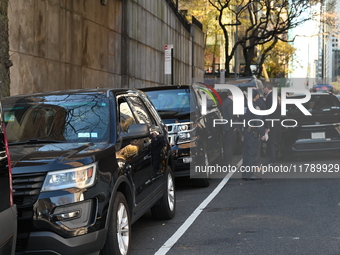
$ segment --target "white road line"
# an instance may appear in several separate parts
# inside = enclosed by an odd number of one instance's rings
[[[225,176],[219,184],[213,191],[195,210],[180,227],[163,245],[155,254],[156,255],[165,255],[174,245],[187,230],[193,223],[200,214],[205,208],[215,197],[217,195],[230,179],[234,172],[230,172]],[[239,168],[244,160],[242,160],[237,164],[237,168]]]

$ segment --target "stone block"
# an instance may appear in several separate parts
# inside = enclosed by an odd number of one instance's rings
[[[110,32],[109,35],[109,44],[108,49],[109,53],[108,58],[108,71],[111,73],[120,74],[121,72],[121,58],[123,57],[121,53],[121,35],[118,33],[114,32]]]
[[[107,86],[105,87],[116,88],[121,88],[122,86],[121,76],[120,75],[112,74],[108,74],[108,79]]]
[[[47,62],[47,74],[48,72],[47,80],[46,84],[42,84],[45,86],[45,90],[42,91],[49,91],[62,90],[66,89],[65,74],[65,69],[64,64],[58,61],[54,61],[50,60],[48,61]]]
[[[120,33],[122,32],[122,2],[120,1],[109,1],[107,6],[109,15],[108,16],[108,28],[117,32]]]
[[[108,61],[108,43],[109,31],[108,29],[86,19],[83,24],[83,35],[82,42],[83,40],[82,51],[82,59],[83,57],[82,65],[86,67],[107,71],[108,67],[107,63]]]
[[[34,66],[34,57],[25,54],[21,54],[19,58],[18,64],[19,64],[19,75],[19,85],[17,89],[17,93],[20,94],[30,93],[34,91],[34,80],[32,68]]]
[[[101,4],[100,0],[83,0],[83,16],[89,20],[90,20],[98,24],[100,24],[106,27],[108,26],[108,12],[109,8],[106,6]]]
[[[34,39],[35,37],[34,26],[31,25],[34,24],[34,0],[26,0],[24,1],[22,0],[17,2],[18,6],[15,8],[18,8],[18,16],[12,18],[16,18],[20,17],[19,22],[18,32],[19,34],[19,50],[20,52],[29,54],[34,55],[36,54],[35,49],[35,44],[36,46]]]
[[[108,86],[107,73],[102,71],[90,69],[91,68],[83,68],[82,71],[82,88],[94,88],[99,87],[104,88]]]
[[[65,13],[66,17],[66,22],[64,31],[65,37],[65,46],[63,51],[65,55],[65,62],[80,66],[81,66],[82,60],[82,48],[83,44],[82,42],[83,36],[82,38],[83,25],[81,16],[77,14],[71,12],[67,12]]]
[[[10,51],[9,53],[10,55],[10,60],[12,61],[13,65],[10,69],[10,79],[11,83],[10,90],[10,95],[14,95],[19,94],[20,82],[20,55],[15,52]]]
[[[83,2],[86,0],[62,0],[65,1],[63,5],[62,5],[66,10],[76,14],[81,15],[83,14]]]
[[[60,55],[61,57],[60,50],[61,52],[60,38],[62,30],[60,28],[60,17],[61,19],[60,12],[61,14],[59,5],[56,5],[52,2],[47,2],[46,8],[46,12],[47,20],[46,18],[47,25],[46,23],[47,33],[47,58],[57,61],[60,61]]]
[[[14,52],[18,52],[20,49],[20,19],[16,18],[20,16],[21,11],[21,9],[18,2],[22,0],[10,0],[8,4],[8,17],[12,17],[8,25],[9,29],[9,40],[10,50]]]
[[[47,57],[47,14],[46,16],[47,2],[45,1],[36,1],[34,12],[35,19],[34,22],[34,31],[35,29],[34,35],[35,33],[34,41],[36,49],[36,52],[37,56],[42,57]]]
[[[67,89],[77,89],[82,88],[82,67],[80,66],[68,64],[65,64],[65,85]]]

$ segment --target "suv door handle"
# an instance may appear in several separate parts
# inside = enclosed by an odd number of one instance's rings
[[[146,160],[151,158],[151,157],[150,153],[149,155],[144,156],[143,160]]]

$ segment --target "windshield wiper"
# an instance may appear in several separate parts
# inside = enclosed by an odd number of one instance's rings
[[[187,111],[182,111],[175,114],[175,115],[179,116],[177,115],[185,115],[191,113],[191,111],[189,110],[185,110]]]
[[[34,139],[29,139],[31,140],[16,142],[9,143],[7,144],[12,145],[29,144],[36,144],[53,143],[62,143],[65,141],[55,140],[50,140]]]
[[[156,110],[160,113],[166,113],[177,114],[178,112],[179,111],[167,110]]]

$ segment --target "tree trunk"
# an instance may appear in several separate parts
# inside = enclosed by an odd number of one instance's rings
[[[227,78],[230,74],[229,65],[230,60],[228,60],[229,58],[229,53],[228,55],[229,49],[229,35],[227,30],[222,21],[223,12],[220,12],[219,18],[218,19],[219,25],[221,28],[223,32],[225,43],[225,71],[225,75]]]
[[[226,69],[225,75],[227,78],[230,74],[229,66],[230,58],[228,53],[229,49],[229,44],[228,39],[229,41],[229,36],[227,31],[223,25],[223,29],[225,41],[225,71]]]
[[[274,48],[278,41],[278,39],[279,38],[275,37],[271,45],[264,50],[262,52],[260,57],[259,66],[259,75],[262,76],[263,69],[263,65],[266,58],[269,52]]]
[[[8,27],[8,17],[7,12],[8,4],[8,0],[1,0],[0,3],[0,95],[3,96],[9,96],[10,94],[10,71],[9,69],[12,64],[12,63],[9,59],[9,50]]]
[[[212,63],[213,73],[215,73],[216,69],[215,70],[216,61],[217,45],[218,41],[217,37],[217,33],[215,33],[215,40],[213,48],[213,58]]]
[[[244,75],[247,76],[251,76],[252,74],[250,64],[251,66],[252,58],[253,54],[251,54],[251,49],[247,48],[243,48],[243,55],[245,60]]]

